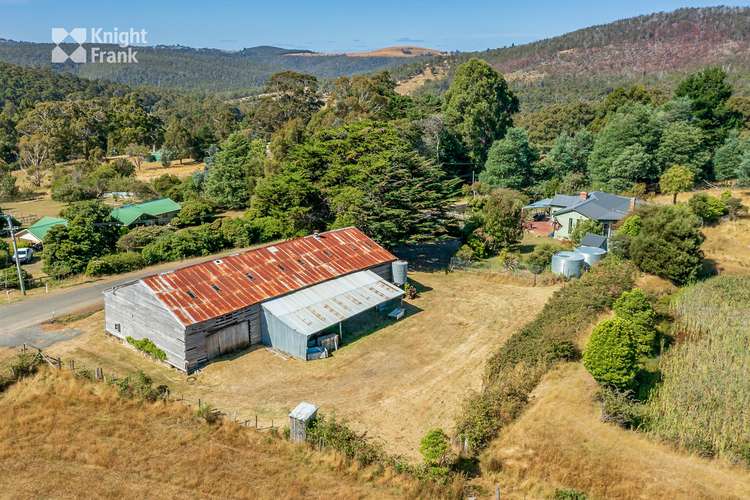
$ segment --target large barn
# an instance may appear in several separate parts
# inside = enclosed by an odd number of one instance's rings
[[[402,289],[393,284],[394,266],[398,277],[402,275],[403,263],[356,228],[350,227],[269,245],[226,257],[154,275],[104,291],[106,331],[120,338],[149,339],[165,352],[168,363],[188,373],[223,354],[250,345],[262,343],[304,360],[316,357],[331,329],[357,314],[399,299],[403,294]]]

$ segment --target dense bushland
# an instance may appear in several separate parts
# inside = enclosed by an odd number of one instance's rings
[[[525,406],[529,395],[541,378],[557,361],[576,358],[579,354],[574,342],[578,335],[594,321],[598,314],[611,307],[616,298],[634,285],[635,269],[631,264],[609,257],[578,280],[571,281],[553,295],[536,318],[512,336],[488,361],[481,392],[470,395],[457,422],[456,434],[463,439],[474,449],[483,448],[501,428],[513,420]]]

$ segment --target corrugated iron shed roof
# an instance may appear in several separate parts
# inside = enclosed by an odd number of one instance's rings
[[[301,334],[309,336],[390,300],[401,297],[404,293],[400,288],[384,280],[372,271],[365,270],[312,286],[294,293],[262,303],[263,309],[269,312],[292,329]]]
[[[368,237],[357,228],[351,227],[295,239],[254,249],[238,254],[147,277],[142,280],[154,293],[157,298],[186,326],[198,323],[239,310],[254,304],[342,276],[396,260],[396,257]]]

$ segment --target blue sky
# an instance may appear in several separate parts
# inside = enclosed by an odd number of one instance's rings
[[[416,45],[446,50],[480,50],[527,42],[560,34],[580,28],[646,13],[671,10],[681,7],[713,5],[718,2],[652,0],[610,1],[558,0],[474,1],[400,1],[386,0],[363,2],[359,7],[356,2],[343,0],[236,2],[221,0],[132,0],[124,2],[58,0],[0,0],[0,38],[29,41],[50,42],[50,27],[78,27],[112,29],[146,29],[148,45],[171,44],[228,49],[265,45],[326,51],[366,50],[391,45]],[[724,5],[747,5],[748,1],[719,0]]]

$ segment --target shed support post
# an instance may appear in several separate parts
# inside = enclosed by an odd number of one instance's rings
[[[339,322],[339,334],[342,341],[343,343],[343,333],[342,322]]]

